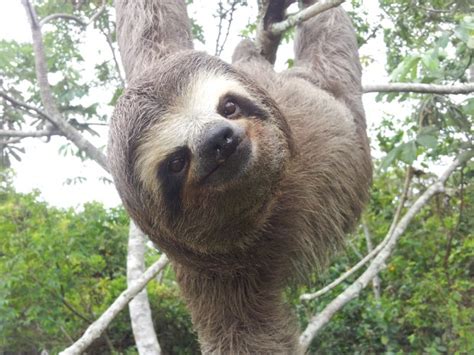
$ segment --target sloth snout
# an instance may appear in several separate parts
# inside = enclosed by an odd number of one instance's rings
[[[195,164],[195,180],[201,184],[214,185],[218,185],[234,179],[242,173],[250,160],[251,150],[251,145],[250,140],[246,138],[246,133],[244,128],[232,123],[223,121],[212,125],[205,130],[201,136],[201,142],[197,148],[197,154]]]
[[[225,162],[236,150],[242,139],[242,132],[238,132],[235,128],[226,123],[213,127],[204,133],[203,142],[201,148],[200,156],[210,162],[221,164]]]

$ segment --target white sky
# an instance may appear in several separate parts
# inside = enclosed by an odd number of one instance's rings
[[[16,172],[14,184],[18,191],[27,192],[33,189],[39,189],[43,199],[56,206],[65,207],[77,207],[86,202],[94,200],[100,201],[109,206],[115,206],[121,203],[114,187],[100,182],[99,178],[106,175],[96,163],[90,161],[82,162],[77,158],[69,156],[65,158],[58,153],[59,146],[67,141],[63,138],[55,137],[47,144],[38,139],[29,139],[24,141],[27,152],[22,157],[22,162],[13,162],[13,167]],[[7,0],[0,0],[0,39],[5,39],[26,42],[31,42],[29,27],[23,8],[19,1]],[[195,3],[189,9],[190,16],[196,19],[198,23],[204,27],[206,46],[196,43],[196,49],[205,50],[209,53],[213,53],[217,34],[217,21],[212,15],[216,2],[195,0]],[[382,83],[388,80],[384,69],[385,61],[385,49],[381,33],[379,36],[364,47],[361,55],[368,55],[375,61],[364,69],[364,83]],[[248,22],[254,21],[249,15],[257,13],[250,8],[241,10],[236,15],[225,49],[222,55],[223,59],[229,60],[233,49],[240,39],[238,35]],[[86,62],[91,69],[99,56],[110,55],[104,41],[96,40],[87,42],[83,54]],[[366,94],[364,100],[369,127],[379,122],[383,114],[382,105],[374,102],[375,94]],[[276,69],[282,68],[286,60],[293,56],[291,45],[285,44],[280,47]],[[377,21],[378,6],[376,0],[368,0],[363,3],[369,13],[369,19],[373,22]],[[85,183],[70,185],[65,184],[66,179],[81,176],[88,178]],[[398,103],[390,105],[384,104],[384,109],[394,112],[406,111]],[[103,139],[99,141],[95,140],[98,146],[106,144],[106,134],[104,129]],[[93,96],[94,99],[107,94],[97,89]],[[93,74],[92,70],[85,70],[84,79]],[[88,31],[87,36],[93,37],[93,30]],[[58,78],[49,78],[53,80]]]

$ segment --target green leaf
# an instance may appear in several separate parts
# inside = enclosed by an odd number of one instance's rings
[[[437,75],[439,71],[439,61],[436,54],[432,53],[427,53],[422,56],[421,59],[423,66],[429,74],[433,75],[433,74]]]
[[[438,138],[438,134],[439,132],[437,128],[432,126],[428,126],[430,127],[423,127],[418,134],[416,138],[416,142],[420,145],[421,145],[429,149],[435,149],[437,146]]]
[[[388,167],[392,165],[393,161],[397,158],[400,153],[400,146],[398,146],[393,149],[382,159],[381,166],[380,166],[382,170],[386,170]]]
[[[416,145],[414,141],[410,141],[410,142],[402,144],[400,147],[401,151],[400,152],[400,160],[401,160],[407,164],[410,165],[416,160],[417,156]]]
[[[407,56],[397,67],[391,74],[391,81],[405,81],[415,79],[417,71],[418,64],[421,60],[420,56],[416,55]]]

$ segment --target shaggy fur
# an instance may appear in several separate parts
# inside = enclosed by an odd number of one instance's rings
[[[275,73],[272,68],[258,53],[252,42],[244,41],[236,48],[232,66],[216,58],[191,49],[189,24],[183,1],[117,1],[117,14],[119,42],[130,84],[118,103],[111,124],[108,150],[111,172],[128,213],[157,246],[168,254],[175,268],[178,282],[191,314],[204,353],[298,353],[298,329],[295,317],[283,300],[283,290],[287,285],[326,263],[330,255],[342,245],[345,234],[353,228],[367,199],[371,176],[371,164],[361,97],[360,68],[354,32],[347,16],[341,8],[330,10],[298,26],[294,68],[282,73]],[[244,131],[251,147],[250,162],[232,176],[218,179],[216,183],[204,185],[197,178],[201,161],[196,147],[209,127],[225,122]],[[224,118],[216,112],[221,95],[230,92],[244,97],[253,107],[234,120]],[[185,155],[189,165],[180,180],[168,178],[163,163],[177,151]]]

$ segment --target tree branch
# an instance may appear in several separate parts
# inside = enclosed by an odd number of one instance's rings
[[[306,351],[312,340],[316,335],[329,321],[335,313],[351,300],[357,297],[372,279],[383,267],[386,261],[394,249],[399,238],[404,232],[411,221],[416,215],[428,202],[434,195],[443,191],[445,182],[455,169],[466,162],[474,156],[474,151],[470,150],[460,154],[439,178],[436,182],[429,187],[414,203],[407,212],[394,229],[393,233],[386,244],[380,252],[374,259],[365,272],[352,284],[325,307],[323,311],[313,317],[310,321],[307,327],[300,337],[300,344],[303,351]]]
[[[461,84],[449,85],[429,84],[413,83],[390,83],[386,84],[363,85],[363,93],[378,92],[408,92],[421,93],[444,94],[468,94],[474,92],[474,83]]]
[[[161,349],[156,336],[151,315],[151,311],[148,299],[146,288],[144,288],[129,304],[131,323],[136,345],[139,353],[143,355],[153,354],[157,355],[161,354]],[[127,282],[129,286],[142,275],[145,269],[144,257],[145,251],[145,246],[147,239],[141,230],[130,220],[130,225],[128,246],[127,267]]]
[[[47,129],[46,130],[28,131],[5,130],[0,130],[0,137],[18,137],[22,138],[37,137],[50,137],[54,135],[60,135],[60,132],[55,130]]]
[[[300,297],[300,301],[308,301],[322,296],[336,287],[352,275],[373,258],[384,248],[390,239],[399,220],[405,204],[413,175],[413,168],[408,166],[403,189],[398,206],[393,219],[386,236],[382,242],[374,249],[370,250],[368,254],[355,265],[335,280],[323,288],[313,293],[302,294]]]
[[[315,299],[325,294],[330,291],[336,287],[352,275],[357,271],[381,251],[383,247],[387,244],[388,240],[384,239],[378,246],[369,253],[355,265],[350,269],[344,273],[335,280],[323,288],[313,293],[307,293],[300,296],[300,301],[307,301]]]
[[[115,49],[113,45],[112,37],[110,33],[110,29],[109,28],[107,33],[102,27],[100,30],[104,36],[111,52],[115,67],[116,67],[117,74],[123,88],[124,86],[125,88],[125,80],[122,74],[120,66],[117,57]]]
[[[374,297],[378,305],[380,303],[381,291],[381,282],[380,278],[377,273],[377,275],[375,275],[372,281],[372,285],[374,294]],[[368,224],[364,221],[362,224],[368,252],[370,253],[373,249],[372,239]]]
[[[65,355],[82,354],[92,342],[102,334],[110,323],[117,315],[140,291],[142,291],[149,281],[153,279],[166,265],[169,259],[164,254],[131,285],[123,292],[119,296],[113,303],[95,322],[91,324],[81,338],[72,345],[59,354]]]
[[[316,3],[294,14],[288,15],[285,20],[277,23],[272,24],[269,29],[272,34],[276,35],[280,35],[284,32],[292,27],[297,25],[331,8],[338,6],[346,0],[321,0]]]
[[[84,27],[86,27],[95,21],[105,10],[106,6],[106,0],[102,0],[102,4],[100,8],[92,15],[88,22],[85,22],[80,18],[76,16],[70,14],[64,13],[58,13],[49,15],[44,18],[39,22],[39,26],[42,27],[49,22],[58,19],[71,20],[76,22],[80,25]]]
[[[84,27],[88,26],[87,25],[83,20],[76,16],[70,14],[64,13],[55,13],[57,14],[52,14],[47,16],[40,21],[39,23],[40,27],[42,27],[49,22],[53,20],[58,19],[71,20],[76,22],[80,25]]]
[[[273,65],[276,59],[276,54],[281,38],[281,34],[273,34],[269,29],[272,19],[267,17],[267,14],[271,12],[277,14],[283,14],[284,10],[284,3],[281,1],[274,1],[273,3],[269,0],[259,0],[258,3],[257,29],[255,43],[257,49],[263,58],[264,58]]]
[[[22,109],[28,112],[28,111],[32,111],[34,112],[48,121],[52,123],[53,123],[53,119],[46,113],[40,109],[25,103],[14,98],[10,96],[5,92],[4,91],[0,91],[0,97],[2,97],[5,101],[9,102],[14,106],[18,108]]]
[[[86,139],[71,125],[64,119],[59,111],[55,100],[53,96],[49,82],[48,83],[46,60],[41,29],[34,8],[28,0],[22,0],[22,3],[25,8],[30,24],[33,41],[33,47],[35,55],[35,59],[36,75],[43,105],[50,120],[63,135],[74,143],[77,147],[85,152],[90,158],[94,160],[103,168],[108,171],[105,154],[104,154]]]
[[[220,56],[223,50],[228,38],[233,20],[234,12],[235,14],[236,7],[240,0],[233,0],[230,5],[230,9],[224,10],[223,6],[222,1],[219,1],[219,7],[218,14],[219,18],[218,31],[217,40],[216,38],[215,55]],[[225,18],[226,20],[228,15],[229,17],[227,21],[227,27],[225,35],[221,44],[220,39],[222,35],[223,27],[223,22]]]

